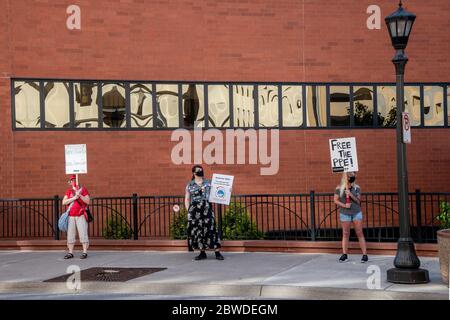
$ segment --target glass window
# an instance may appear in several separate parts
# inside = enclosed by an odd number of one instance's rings
[[[378,86],[377,89],[377,97],[378,119],[378,126],[383,127],[392,127],[396,125],[396,86]]]
[[[259,106],[259,127],[263,128],[278,127],[279,123],[279,117],[278,119],[279,109],[279,101],[278,86],[271,85],[269,86],[258,86],[258,92],[259,100],[258,98]]]
[[[98,88],[97,83],[82,82],[80,83],[74,83],[74,110],[75,128],[98,128]]]
[[[326,86],[306,86],[307,110],[307,127],[327,127],[326,101]]]
[[[350,88],[347,86],[330,86],[330,114],[331,126],[350,126]]]
[[[45,128],[70,128],[70,98],[69,94],[70,90],[69,83],[65,82],[44,82],[45,108],[45,122],[46,120]]]
[[[152,88],[152,84],[148,84],[132,83],[130,86],[130,98],[131,120],[131,128],[153,128],[153,107]]]
[[[183,113],[183,128],[205,127],[205,112],[204,85],[189,84],[189,85],[182,85]]]
[[[448,119],[447,123],[450,127],[450,86],[448,87],[447,88],[447,115]]]
[[[178,85],[174,84],[158,84],[156,87],[157,119],[157,128],[176,128],[180,126],[179,119],[179,104],[178,89]]]
[[[111,84],[104,84],[102,87],[102,96],[103,128],[122,128],[126,127],[126,110],[125,89],[123,83],[113,83]]]
[[[229,89],[229,85],[208,85],[208,105],[209,127],[230,127],[230,112]]]
[[[40,118],[40,91],[39,82],[23,81],[15,81],[14,84],[15,124],[16,128],[40,128],[41,123]]]
[[[409,113],[412,126],[421,126],[421,103],[420,86],[405,86],[404,96],[405,102],[405,110]]]
[[[369,86],[354,86],[353,89],[354,118],[355,126],[373,126],[374,97],[373,87]]]
[[[282,86],[282,105],[283,127],[298,127],[302,126],[303,122],[303,107],[302,90],[303,90],[301,86]]]
[[[233,105],[234,127],[254,127],[254,108],[255,104],[254,97],[254,87],[251,85],[233,85]]]
[[[441,86],[424,86],[424,122],[425,126],[444,126],[444,88]]]

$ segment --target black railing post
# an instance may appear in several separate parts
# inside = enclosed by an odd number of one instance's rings
[[[60,240],[59,234],[60,234],[58,223],[59,217],[60,212],[59,214],[60,209],[59,207],[60,199],[58,195],[55,195],[54,198],[54,207],[53,205],[54,211],[54,240]]]
[[[139,230],[138,221],[138,196],[135,192],[132,197],[132,201],[133,227],[133,234],[134,240],[138,240],[138,234]]]
[[[220,204],[218,204],[218,236],[220,241],[222,241],[222,205]]]
[[[312,241],[316,241],[316,237],[315,220],[315,193],[314,191],[310,191],[310,207],[311,229],[311,239]]]
[[[418,242],[421,243],[423,242],[422,237],[422,228],[421,205],[421,194],[420,189],[416,189],[415,193],[416,201],[416,216],[418,235]]]

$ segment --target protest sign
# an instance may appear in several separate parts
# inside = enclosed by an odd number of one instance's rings
[[[87,149],[85,144],[79,144],[77,145],[65,145],[65,154],[66,170],[66,174],[87,174]]]
[[[339,139],[329,139],[331,162],[333,172],[354,172],[358,171],[358,162],[357,155],[356,142],[355,138],[343,138]]]
[[[233,176],[217,174],[213,174],[211,185],[211,189],[209,199],[210,202],[215,203],[229,205],[231,198],[231,192],[234,178]]]

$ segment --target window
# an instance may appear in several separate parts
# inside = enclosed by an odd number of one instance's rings
[[[97,83],[83,82],[78,83],[74,83],[74,110],[75,128],[98,128],[98,87]]]
[[[230,110],[229,85],[208,85],[208,108],[209,126],[221,128],[230,127]]]
[[[421,101],[420,86],[405,86],[404,96],[405,102],[405,110],[409,113],[410,119],[412,126],[421,126]]]
[[[179,115],[179,104],[178,89],[178,85],[174,84],[157,84],[156,87],[157,119],[158,128],[176,128],[180,126]]]
[[[347,86],[330,86],[330,116],[331,126],[350,126],[350,88]]]
[[[448,86],[447,89],[447,125],[449,125],[450,123],[450,86]]]
[[[133,128],[152,128],[153,126],[154,115],[153,114],[153,93],[152,84],[131,83],[130,86],[130,92],[131,126]]]
[[[109,84],[104,84],[102,87],[102,101],[103,123],[103,128],[122,128],[126,127],[126,107],[125,92],[125,88],[123,83],[113,83]]]
[[[189,84],[189,85],[182,85],[183,113],[183,128],[205,127],[205,111],[204,86],[202,85]]]
[[[424,86],[424,118],[425,126],[444,126],[444,88],[441,86]]]
[[[255,108],[254,93],[254,87],[251,85],[233,85],[233,105],[234,127],[254,127],[254,112]]]
[[[374,92],[372,86],[354,86],[353,89],[353,94],[354,122],[355,126],[373,126],[374,106]]]
[[[258,86],[258,102],[259,114],[259,127],[262,128],[278,127],[279,123],[278,113],[279,107],[279,101],[278,86],[272,85],[268,86]]]
[[[68,82],[45,82],[44,87],[45,119],[45,128],[70,128],[70,86]]]
[[[306,86],[307,108],[307,123],[308,127],[327,127],[326,97],[326,86]]]
[[[302,95],[303,89],[301,86],[282,86],[282,112],[283,120],[282,126],[287,127],[298,127],[302,126],[303,122],[303,99]]]
[[[15,118],[15,127],[20,128],[40,128],[41,124],[40,109],[40,89],[39,82],[25,81],[16,81],[14,84],[14,96]]]
[[[396,127],[396,87],[394,83],[383,85],[357,84],[308,84],[294,83],[257,84],[247,83],[239,84],[201,83],[137,82],[113,81],[13,79],[11,83],[12,97],[13,129],[40,129],[45,130],[60,129],[166,129],[203,127],[218,128],[337,128],[370,127],[392,128]],[[450,120],[450,84],[406,84],[404,88],[405,109],[409,114],[413,126],[430,127],[447,127]]]
[[[378,126],[383,127],[395,127],[396,123],[396,86],[378,86],[377,89],[377,96],[378,118]]]

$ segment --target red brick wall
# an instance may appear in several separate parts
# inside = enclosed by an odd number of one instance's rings
[[[183,194],[183,188],[191,176],[190,165],[175,166],[171,160],[171,149],[176,143],[170,141],[170,130],[157,132],[64,132],[60,133],[48,132],[35,133],[31,132],[18,132],[14,134],[13,160],[14,164],[14,181],[11,192],[16,196],[49,196],[62,193],[65,189],[64,144],[83,143],[88,144],[88,166],[89,174],[80,178],[92,193],[99,196],[116,195],[130,195],[134,192],[141,194]],[[207,176],[215,172],[235,175],[236,181],[234,192],[239,194],[250,193],[290,193],[315,191],[322,192],[331,192],[339,181],[339,175],[331,174],[328,143],[328,138],[355,136],[357,140],[360,171],[358,182],[365,191],[396,191],[395,130],[368,130],[280,131],[280,170],[276,176],[260,176],[260,165],[223,165],[205,166]],[[420,188],[424,191],[449,191],[448,184],[450,177],[450,139],[447,129],[418,129],[413,132],[413,143],[408,149],[410,189]]]
[[[10,78],[12,71],[11,62],[11,46],[10,35],[11,25],[9,24],[10,18],[9,1],[0,0],[0,5],[0,89],[0,106],[1,110],[0,131],[0,196],[12,196],[11,191],[13,179],[12,161],[12,141],[11,118],[10,89]]]
[[[368,5],[380,4],[383,17],[395,10],[396,1],[259,0],[249,1],[90,1],[86,0],[66,1],[0,0],[0,97],[2,112],[0,135],[2,146],[0,157],[0,197],[47,196],[62,193],[65,187],[63,145],[71,143],[88,143],[89,175],[82,179],[94,195],[128,195],[134,192],[141,194],[181,194],[186,181],[190,176],[190,166],[173,166],[170,160],[171,146],[169,132],[12,132],[9,77],[20,77],[82,79],[237,81],[275,81],[360,82],[393,81],[392,50],[384,23],[381,30],[367,30],[366,23]],[[339,181],[338,177],[331,175],[327,142],[330,137],[357,136],[361,174],[358,180],[365,191],[396,191],[395,130],[307,130],[281,132],[280,169],[278,176],[259,176],[259,166],[216,166],[207,168],[207,174],[216,171],[236,175],[235,193],[266,193],[328,191]],[[408,9],[418,15],[408,50],[410,61],[407,67],[406,81],[448,81],[450,41],[444,19],[437,18],[450,16],[450,2],[446,0],[405,1]],[[450,191],[450,138],[448,129],[418,129],[413,132],[413,144],[408,148],[410,187],[430,191]],[[68,31],[66,27],[66,6],[77,3],[82,9],[82,31]]]

